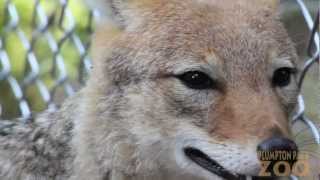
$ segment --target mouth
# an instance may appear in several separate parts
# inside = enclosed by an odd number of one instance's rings
[[[191,160],[198,165],[203,168],[220,177],[227,180],[245,180],[246,178],[246,176],[245,175],[235,174],[229,171],[222,166],[214,160],[212,159],[207,155],[201,151],[197,149],[190,147],[188,147],[184,149],[184,151],[185,155]]]
[[[200,150],[190,147],[188,147],[184,149],[184,151],[185,155],[196,164],[212,173],[226,180],[275,180],[275,178],[273,177],[266,177],[250,176],[241,174],[233,173],[229,171],[219,164],[219,163],[212,159],[207,155]]]

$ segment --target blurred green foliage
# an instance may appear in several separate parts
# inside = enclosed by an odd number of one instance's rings
[[[25,34],[29,41],[34,35],[38,36],[34,45],[34,52],[40,67],[40,79],[44,81],[50,90],[54,84],[54,78],[51,73],[54,61],[53,59],[54,55],[50,49],[48,42],[45,36],[39,32],[35,32],[35,26],[32,20],[33,14],[35,10],[35,0],[12,0],[11,3],[15,5],[19,16],[19,27]],[[27,53],[17,32],[7,28],[8,23],[10,19],[6,14],[6,0],[0,0],[0,35],[4,43],[4,48],[8,55],[10,60],[11,70],[11,74],[21,83],[26,74],[30,68],[26,62],[26,57]],[[90,12],[86,6],[79,0],[70,0],[68,3],[68,7],[71,11],[75,19],[76,25],[75,31],[85,45],[90,42]],[[80,56],[75,46],[72,41],[69,39],[62,44],[60,53],[64,59],[64,61],[70,81],[76,81],[79,74],[79,70]],[[52,23],[50,26],[49,31],[53,34],[56,41],[59,41],[63,36],[65,32],[58,24],[62,10],[61,6],[58,0],[41,0],[40,4],[43,8],[46,14],[47,18],[52,17]],[[2,106],[4,117],[16,117],[19,113],[18,105],[7,81],[5,80],[0,81],[0,102]],[[36,85],[26,86],[26,97],[33,111],[39,111],[45,109],[46,105],[41,98]],[[64,20],[63,27],[67,27],[69,22],[65,19]],[[36,23],[40,19],[36,18]],[[0,69],[2,68],[0,64]]]

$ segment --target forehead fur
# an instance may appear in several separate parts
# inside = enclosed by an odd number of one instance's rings
[[[296,59],[294,48],[277,16],[273,8],[262,4],[257,1],[241,0],[236,1],[232,0],[224,0],[226,1],[214,0],[210,4],[197,0],[154,0],[153,3],[139,4],[139,23],[132,22],[133,25],[122,31],[115,40],[110,49],[122,48],[122,55],[114,55],[123,59],[140,60],[134,64],[151,62],[161,68],[158,63],[165,64],[165,61],[176,60],[182,60],[188,58],[199,59],[206,59],[206,55],[212,50],[219,59],[226,63],[232,64],[232,66],[226,64],[226,71],[235,72],[234,69],[243,69],[251,72],[250,76],[265,67],[266,62],[271,54],[281,57]],[[96,44],[100,42],[105,43],[106,39],[96,38]],[[106,32],[102,31],[104,37]],[[98,37],[103,36],[98,33]],[[155,59],[159,62],[154,63]]]
[[[276,11],[267,4],[265,0],[186,0],[182,1],[178,0],[145,0],[138,3],[133,3],[139,1],[132,1],[132,3],[139,13],[136,13],[135,16],[140,16],[132,20],[132,25],[126,31],[135,32],[138,37],[137,41],[147,41],[151,39],[162,38],[169,40],[178,39],[185,41],[190,41],[190,38],[198,38],[207,42],[211,41],[214,45],[218,43],[214,40],[220,39],[224,39],[226,44],[231,44],[227,40],[245,39],[248,41],[253,40],[257,40],[269,42],[273,40],[278,42],[287,40],[288,38],[284,29],[278,20]],[[267,0],[273,3],[274,0]]]

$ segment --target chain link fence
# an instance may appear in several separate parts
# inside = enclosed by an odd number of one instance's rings
[[[308,59],[305,61],[301,75],[298,82],[300,90],[301,91],[307,72],[310,70],[311,66],[315,66],[318,65],[319,67],[319,55],[320,51],[319,44],[319,24],[320,8],[318,11],[314,20],[311,16],[310,13],[304,3],[303,0],[296,0],[299,5],[302,13],[305,19],[305,21],[310,31],[310,37],[308,45],[307,50]],[[303,98],[301,94],[300,94],[298,98],[298,108],[296,113],[294,117],[293,118],[293,123],[295,123],[300,120],[308,126],[312,132],[314,136],[317,143],[318,144],[320,144],[320,140],[319,131],[318,127],[306,116],[305,111],[305,103]]]
[[[83,8],[80,10],[81,14],[77,17],[79,21],[75,18],[69,2],[65,0],[47,2],[39,0],[29,1],[25,1],[19,4],[11,0],[7,0],[2,4],[4,9],[1,9],[0,17],[2,17],[0,27],[1,32],[0,37],[0,106],[2,106],[3,114],[7,118],[13,117],[19,115],[23,121],[31,119],[34,111],[39,111],[48,108],[55,111],[60,101],[74,93],[77,85],[85,83],[85,77],[90,68],[90,59],[88,55],[90,44],[90,36],[92,32],[93,19],[94,15],[93,11]]]
[[[23,121],[27,121],[33,118],[33,112],[38,112],[46,109],[53,110],[57,109],[61,101],[65,98],[73,94],[80,87],[84,84],[91,65],[91,61],[89,56],[90,38],[93,31],[93,26],[96,13],[83,6],[80,10],[76,8],[81,2],[75,0],[45,1],[38,0],[28,1],[18,1],[25,3],[28,8],[21,8],[19,3],[10,0],[0,1],[0,37],[0,109],[2,109],[2,118],[9,118],[18,117]],[[314,20],[305,5],[304,0],[296,0],[301,12],[310,31],[310,37],[309,44],[307,49],[309,58],[305,61],[302,74],[299,81],[299,87],[302,88],[306,74],[312,66],[319,66],[319,36],[318,32],[319,22],[319,11]],[[298,98],[298,107],[297,112],[292,120],[293,123],[300,122],[304,123],[313,135],[315,142],[320,145],[319,127],[311,120],[306,116],[304,99],[301,94]]]

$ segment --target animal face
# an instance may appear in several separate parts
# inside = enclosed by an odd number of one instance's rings
[[[170,151],[176,164],[180,168],[203,177],[210,178],[212,173],[225,178],[231,177],[235,174],[255,175],[259,172],[260,166],[256,151],[259,144],[267,139],[275,137],[290,138],[290,130],[288,118],[295,105],[298,92],[296,78],[298,71],[296,54],[292,44],[278,19],[274,2],[240,0],[236,1],[202,0],[166,0],[120,1],[108,2],[101,6],[109,7],[113,23],[100,28],[96,36],[94,49],[95,65],[93,76],[111,92],[122,92],[115,96],[121,100],[113,101],[118,108],[113,109],[118,118],[126,120],[130,132],[136,136],[139,145],[150,148],[155,142],[166,143],[168,147],[161,148]],[[216,167],[206,166],[198,162],[199,158],[205,161],[206,159]],[[219,166],[228,173],[217,170]]]

